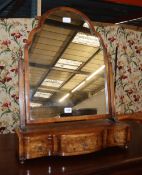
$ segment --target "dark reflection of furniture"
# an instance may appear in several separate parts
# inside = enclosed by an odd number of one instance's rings
[[[84,154],[94,152],[103,149],[107,147],[118,146],[127,148],[127,145],[130,140],[130,129],[129,125],[121,122],[113,122],[108,120],[103,119],[103,120],[88,121],[84,121],[60,123],[52,123],[47,125],[31,126],[27,127],[25,131],[17,130],[17,133],[19,137],[19,157],[21,161],[28,159],[40,157],[44,156],[59,155],[66,156]]]
[[[73,115],[93,115],[97,114],[97,109],[93,108],[81,108],[83,109],[73,110]]]
[[[93,115],[97,114],[97,109],[93,108],[81,108],[83,109],[78,109],[74,110],[70,113],[61,113],[60,115],[61,117],[72,116],[78,116],[89,115]]]

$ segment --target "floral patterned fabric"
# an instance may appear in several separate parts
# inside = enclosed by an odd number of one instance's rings
[[[0,133],[4,133],[13,132],[15,127],[19,124],[19,114],[18,95],[18,59],[23,56],[23,49],[24,45],[29,33],[32,29],[34,25],[35,19],[1,19],[0,22],[0,75]]]
[[[132,30],[123,28],[116,25],[117,26],[97,27],[96,28],[96,29],[101,35],[107,48],[108,53],[111,57],[113,68],[115,67],[116,51],[116,47],[118,47],[117,52],[117,67],[116,76],[114,81],[116,81],[115,96],[115,101],[116,113],[120,114],[137,112],[142,111],[142,32]]]
[[[142,111],[142,32],[140,32],[116,26],[109,26],[105,27],[96,27],[96,31],[100,33],[102,37],[107,48],[108,53],[111,57],[112,62],[114,68],[116,56],[116,47],[118,47],[117,55],[118,59],[117,63],[118,65],[116,79],[116,113],[128,113]],[[23,56],[23,49],[24,45],[29,33],[36,24],[35,19],[1,19],[0,22],[0,73],[0,121],[0,133],[5,133],[14,132],[14,128],[19,124],[19,116],[18,93],[18,59]]]

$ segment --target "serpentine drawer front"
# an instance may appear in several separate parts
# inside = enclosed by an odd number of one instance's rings
[[[30,126],[25,130],[17,129],[16,132],[18,136],[19,144],[19,158],[22,162],[26,159],[30,159],[39,157],[55,155],[67,156],[84,154],[94,152],[102,149],[108,147],[115,146],[119,146],[123,147],[127,146],[127,145],[130,140],[130,127],[128,124],[119,122],[115,123],[104,121],[99,122],[95,121],[77,121],[79,122],[65,123],[57,123],[45,125],[40,125],[39,127],[35,126]]]
[[[124,125],[120,126],[115,126],[108,129],[107,134],[107,141],[106,145],[109,146],[126,146],[128,142],[130,139],[130,127],[127,127]]]
[[[25,137],[24,141],[25,143],[24,142],[25,146],[25,151],[26,155],[25,155],[27,159],[32,158],[40,157],[44,156],[51,155],[52,149],[52,145],[50,137],[47,135],[41,135],[39,136]]]
[[[92,152],[98,151],[98,150],[102,149],[103,132],[104,131],[100,131],[95,133],[77,134],[67,135],[62,135],[60,139],[60,149],[61,155],[75,155],[87,153]]]

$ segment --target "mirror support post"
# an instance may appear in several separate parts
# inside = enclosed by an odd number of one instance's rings
[[[114,85],[114,78],[113,74],[112,63],[111,62],[109,63],[109,67],[110,71],[109,69],[110,75],[110,84],[111,98],[111,117],[114,118],[115,118],[116,114],[115,109],[115,98]]]
[[[25,74],[23,62],[21,58],[20,57],[18,64],[19,78],[18,76],[19,80],[19,98],[20,114],[20,125],[21,129],[25,128],[26,117],[25,112],[25,90],[24,86],[25,88],[24,77],[24,72]]]

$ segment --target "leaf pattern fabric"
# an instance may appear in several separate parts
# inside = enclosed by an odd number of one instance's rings
[[[24,44],[25,46],[25,41],[28,37],[29,32],[32,30],[34,21],[36,25],[35,19],[1,19],[0,22],[0,34],[1,32],[0,39],[0,97],[1,95],[0,102],[0,133],[12,133],[17,125],[19,125],[19,104],[18,99],[19,101],[18,92],[18,60],[20,57],[24,58],[23,52]]]

